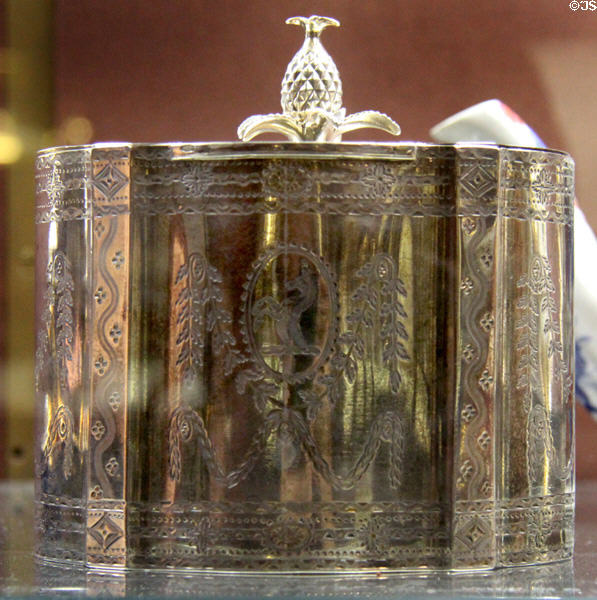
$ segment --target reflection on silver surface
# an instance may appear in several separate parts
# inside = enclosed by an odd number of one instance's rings
[[[287,144],[96,146],[46,151],[38,158],[38,346],[36,376],[38,395],[38,553],[49,559],[79,562],[98,567],[146,567],[278,572],[488,568],[548,562],[571,557],[573,540],[573,407],[571,333],[571,227],[574,171],[569,157],[559,153],[492,146],[360,145],[341,145]]]

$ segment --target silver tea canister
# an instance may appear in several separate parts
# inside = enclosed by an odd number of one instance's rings
[[[38,554],[46,560],[76,562],[99,568],[183,568],[234,571],[350,571],[418,569],[480,569],[547,562],[571,557],[574,533],[574,409],[572,323],[573,162],[565,153],[481,144],[458,145],[341,143],[341,133],[366,125],[399,134],[399,127],[387,116],[371,111],[345,115],[338,71],[318,39],[331,18],[290,19],[306,28],[305,42],[288,67],[282,86],[282,114],[249,117],[238,130],[243,142],[212,144],[99,144],[42,150],[37,162],[37,499]],[[283,132],[291,142],[246,142],[261,132]]]

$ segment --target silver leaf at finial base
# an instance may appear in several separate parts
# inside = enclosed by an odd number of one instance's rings
[[[401,131],[399,125],[385,114],[370,110],[359,112],[346,116],[346,110],[342,106],[342,84],[335,64],[321,43],[319,35],[328,26],[340,26],[339,21],[326,17],[313,16],[289,18],[285,23],[304,26],[305,32],[305,41],[288,66],[282,82],[281,101],[283,112],[264,115],[254,115],[244,120],[238,128],[238,137],[246,142],[263,133],[277,133],[287,136],[290,141],[298,141],[339,142],[343,133],[363,128],[376,128],[397,136]]]

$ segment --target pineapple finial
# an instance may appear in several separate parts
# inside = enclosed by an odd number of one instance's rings
[[[400,135],[400,126],[386,115],[375,111],[365,111],[346,116],[346,111],[342,106],[342,85],[336,65],[321,43],[319,36],[326,27],[341,25],[336,19],[314,15],[308,18],[304,17],[289,18],[285,23],[304,26],[305,32],[305,39],[302,46],[288,65],[282,82],[281,99],[283,114],[255,115],[244,120],[238,128],[238,135],[241,140],[248,141],[254,137],[263,133],[280,133],[285,135],[292,141],[321,141],[338,142],[344,132],[367,127],[381,129],[393,135]]]

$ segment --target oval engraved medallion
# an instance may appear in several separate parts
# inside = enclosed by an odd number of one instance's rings
[[[266,375],[290,383],[298,383],[308,380],[325,362],[329,356],[334,340],[337,318],[337,295],[334,281],[328,268],[319,256],[304,248],[292,245],[279,245],[261,257],[253,266],[246,285],[244,312],[244,328],[245,340],[254,361]]]

